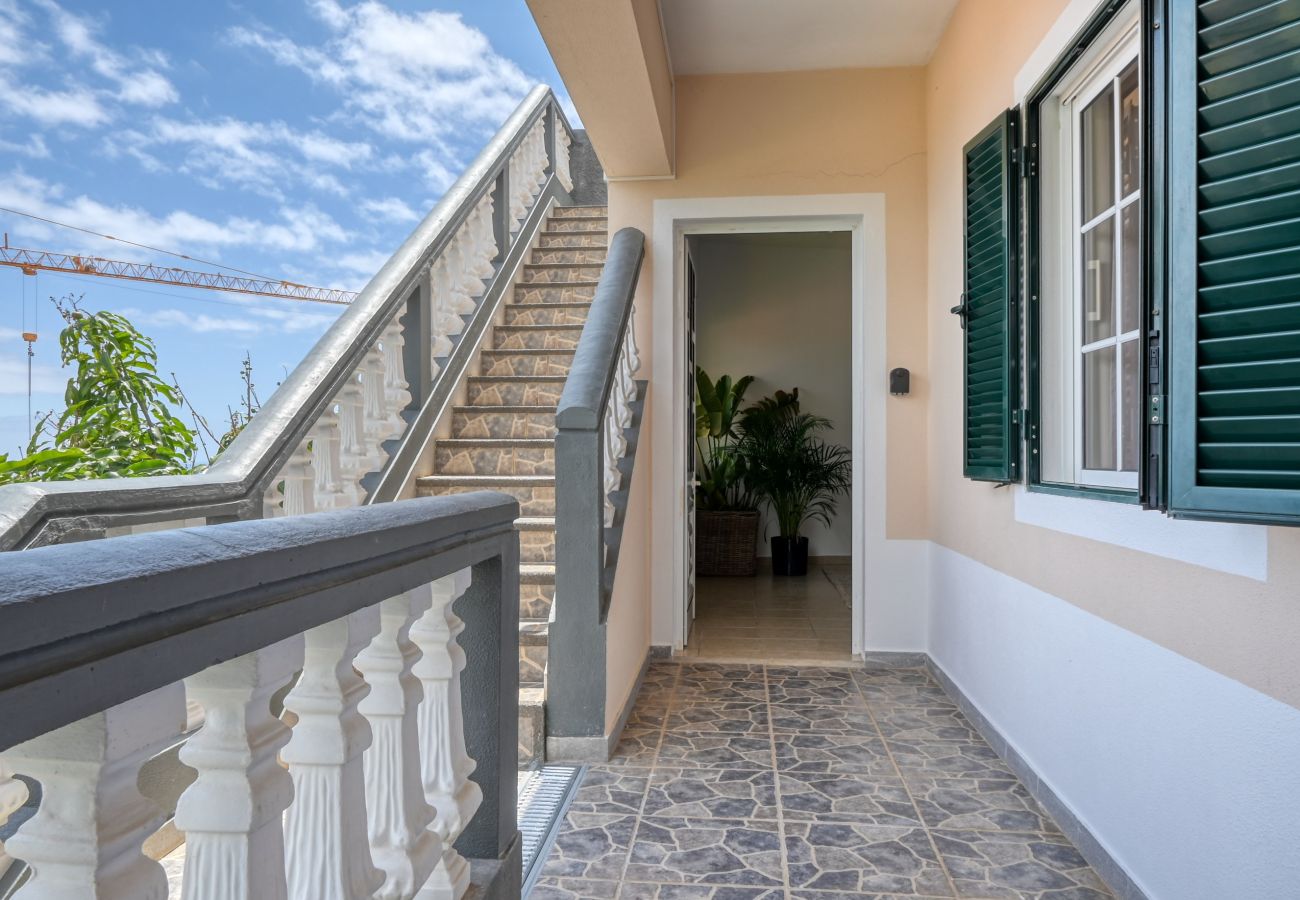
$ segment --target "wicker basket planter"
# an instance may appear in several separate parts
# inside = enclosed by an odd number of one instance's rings
[[[754,576],[756,572],[756,546],[759,518],[758,511],[697,511],[695,535],[696,545],[696,576]]]

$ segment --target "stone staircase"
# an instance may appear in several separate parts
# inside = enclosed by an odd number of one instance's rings
[[[436,441],[433,473],[418,480],[419,495],[440,495],[479,490],[497,490],[518,498],[521,508],[520,531],[520,764],[526,765],[542,761],[545,747],[545,678],[548,630],[555,590],[555,412],[604,263],[607,243],[607,215],[605,207],[573,206],[554,208],[504,310],[504,319],[480,353],[478,375],[468,377],[467,405],[453,408],[449,439]]]

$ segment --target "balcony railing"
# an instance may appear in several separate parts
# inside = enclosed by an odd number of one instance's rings
[[[187,900],[298,900],[463,897],[471,881],[471,859],[480,878],[495,874],[497,896],[519,896],[519,865],[515,807],[517,700],[518,504],[500,494],[478,493],[61,545],[0,556],[0,635],[0,799],[26,791],[16,774],[40,786],[39,807],[2,849],[28,865],[20,900],[166,900],[165,869],[143,849],[174,807],[151,796],[157,787],[141,774],[151,760],[182,742],[179,759],[195,771],[168,827],[183,836],[183,897]]]
[[[522,103],[453,186],[275,392],[250,423],[206,472],[197,475],[0,486],[0,551],[165,528],[341,508],[407,496],[433,428],[490,323],[497,300],[507,291],[552,201],[572,188],[568,158],[572,132],[553,94],[539,85]]]

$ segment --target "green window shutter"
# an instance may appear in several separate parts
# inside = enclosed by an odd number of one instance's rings
[[[1300,0],[1169,0],[1168,7],[1167,149],[1169,470],[1168,512],[1180,516],[1300,524]]]
[[[961,304],[952,311],[961,316],[964,332],[964,474],[970,479],[1005,482],[1019,479],[1019,431],[1016,414],[1019,394],[1019,229],[1018,112],[1013,109],[1001,115],[964,147],[965,226],[964,231],[964,291]]]

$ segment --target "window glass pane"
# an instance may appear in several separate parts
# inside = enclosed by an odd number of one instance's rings
[[[1125,207],[1121,215],[1122,263],[1123,269],[1121,281],[1121,333],[1131,332],[1139,328],[1139,311],[1140,307],[1139,288],[1139,200]]]
[[[1103,220],[1082,237],[1082,265],[1081,269],[1083,306],[1082,311],[1082,344],[1088,344],[1114,335],[1114,217]]]
[[[1127,196],[1138,189],[1140,181],[1140,96],[1137,61],[1124,70],[1120,77],[1120,120],[1121,188],[1122,196]]]
[[[1081,117],[1081,143],[1083,222],[1088,222],[1113,205],[1114,176],[1113,87],[1108,85],[1083,111]]]
[[[1137,471],[1140,448],[1140,429],[1142,424],[1141,405],[1143,394],[1141,387],[1140,350],[1141,340],[1135,339],[1122,343],[1121,348],[1121,384],[1122,470],[1127,471]]]
[[[1084,456],[1083,465],[1085,469],[1116,470],[1116,377],[1115,364],[1116,348],[1111,346],[1083,355],[1083,440]]]

